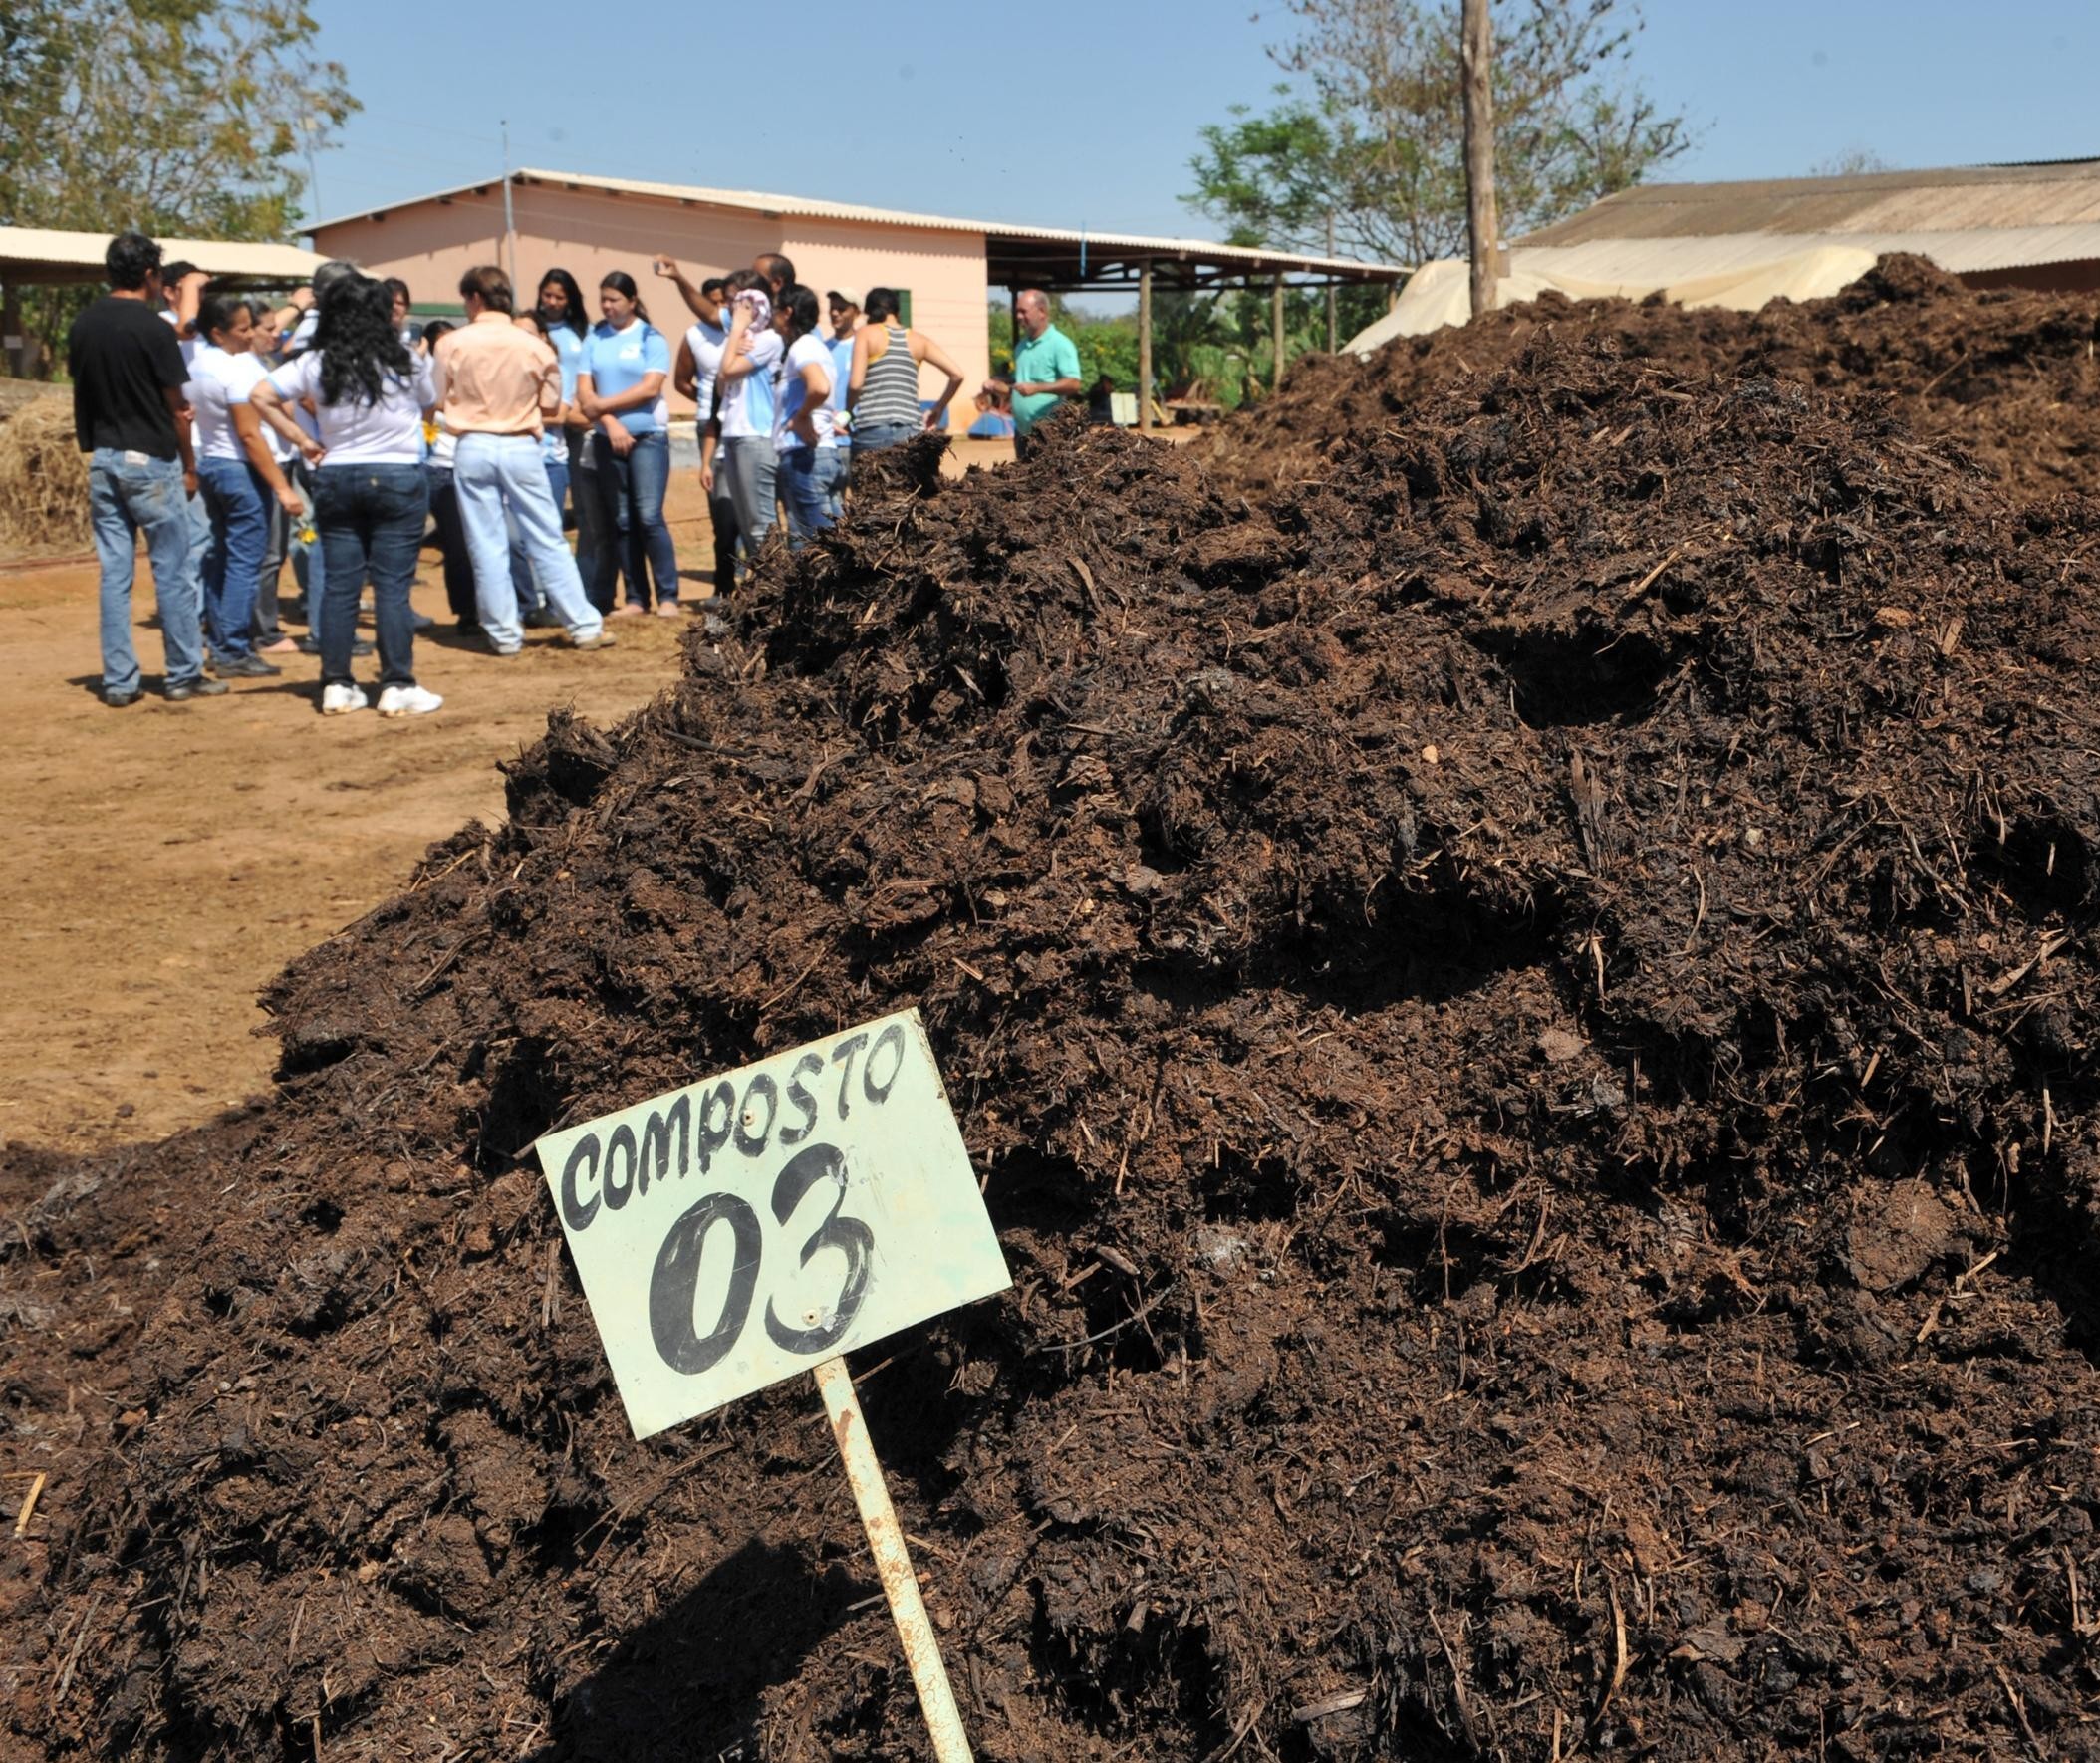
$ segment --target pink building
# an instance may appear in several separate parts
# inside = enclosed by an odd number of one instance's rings
[[[498,262],[528,296],[546,269],[572,272],[593,304],[599,279],[616,268],[633,275],[656,326],[675,339],[691,321],[673,285],[651,274],[655,254],[671,254],[695,281],[747,265],[764,250],[787,254],[802,282],[816,291],[889,285],[909,297],[909,322],[939,342],[965,375],[964,403],[990,370],[986,313],[994,290],[1009,297],[1020,289],[1134,291],[1147,315],[1155,270],[1165,286],[1212,288],[1266,278],[1322,283],[1371,280],[1398,284],[1405,269],[1176,239],[1109,235],[972,221],[804,198],[528,169],[491,182],[455,188],[325,222],[311,230],[316,251],[408,283],[418,312],[457,311],[456,283],[470,266]],[[922,376],[922,396],[937,395],[939,376]]]

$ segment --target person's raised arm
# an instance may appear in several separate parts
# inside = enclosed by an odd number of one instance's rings
[[[916,360],[930,364],[947,376],[948,384],[925,415],[923,425],[928,432],[935,430],[963,381],[962,374],[934,341],[915,330],[911,335]]]
[[[173,292],[171,308],[177,320],[176,335],[183,339],[194,339],[197,335],[195,325],[201,302],[201,293],[209,278],[202,271],[192,270],[180,278]]]
[[[288,340],[307,311],[312,307],[314,300],[311,288],[301,287],[290,291],[285,305],[275,310],[272,316],[276,322],[282,335]]]
[[[751,336],[745,328],[731,330],[717,375],[718,381],[735,381],[751,374],[759,365],[751,353]],[[745,315],[740,309],[735,318],[736,325],[742,327]]]
[[[657,254],[653,261],[656,275],[672,280],[689,310],[704,323],[720,325],[720,305],[697,286],[668,254]]]

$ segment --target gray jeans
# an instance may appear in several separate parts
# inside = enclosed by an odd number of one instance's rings
[[[771,437],[733,437],[722,443],[728,459],[728,480],[747,566],[774,523],[777,497],[777,457]]]

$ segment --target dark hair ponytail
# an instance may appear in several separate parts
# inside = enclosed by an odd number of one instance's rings
[[[218,332],[229,328],[238,312],[253,311],[250,301],[241,296],[219,292],[206,296],[201,303],[195,324],[197,335],[208,341]]]
[[[612,288],[633,304],[637,313],[645,322],[649,322],[649,315],[634,278],[625,271],[613,270],[601,278],[600,288]]]
[[[894,289],[879,286],[869,289],[863,307],[864,315],[870,324],[880,324],[887,320],[895,318],[899,311],[899,297]]]

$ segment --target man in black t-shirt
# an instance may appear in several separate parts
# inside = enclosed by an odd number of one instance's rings
[[[189,589],[191,540],[188,501],[196,486],[187,410],[181,391],[189,375],[173,328],[161,316],[161,248],[140,234],[129,232],[112,239],[105,256],[113,291],[83,311],[73,328],[68,349],[78,444],[90,457],[91,510],[100,565],[104,702],[117,708],[140,696],[140,673],[131,635],[131,602],[137,538],[143,533],[155,590],[166,659],[165,696],[171,701],[224,693],[225,683],[203,677],[199,606]]]

